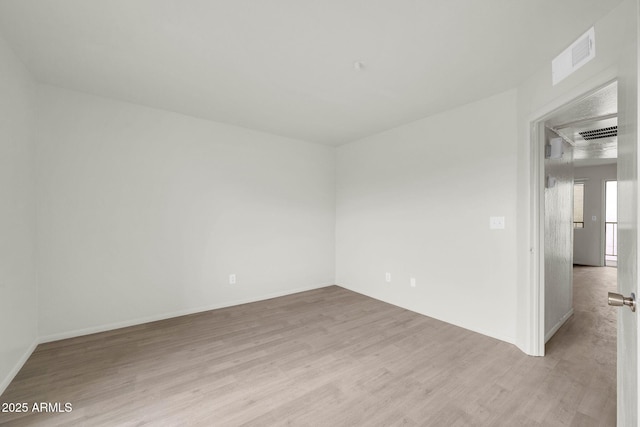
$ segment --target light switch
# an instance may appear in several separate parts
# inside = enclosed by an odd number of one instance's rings
[[[597,219],[598,218],[594,215],[593,217],[592,215],[592,221],[596,221]]]
[[[490,229],[505,229],[505,217],[503,216],[494,216],[490,217],[490,224],[489,222]]]

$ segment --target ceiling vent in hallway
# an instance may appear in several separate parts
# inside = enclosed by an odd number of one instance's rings
[[[615,137],[617,136],[617,126],[613,126],[609,127],[581,132],[578,133],[583,139],[588,140],[592,140],[604,138]]]

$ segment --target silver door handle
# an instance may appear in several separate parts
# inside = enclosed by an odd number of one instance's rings
[[[621,306],[625,305],[629,306],[634,313],[636,309],[636,301],[635,294],[632,292],[630,297],[625,297],[619,293],[608,292],[608,305],[613,306]]]

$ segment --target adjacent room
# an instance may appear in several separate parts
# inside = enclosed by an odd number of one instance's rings
[[[71,0],[0,0],[0,425],[332,425],[506,425],[638,425],[636,285],[638,232],[638,0],[391,1]],[[615,112],[596,113],[598,129],[610,128],[615,115],[615,159],[600,141],[572,136],[586,127],[562,113],[604,92],[616,95]],[[548,208],[564,212],[549,232]],[[573,247],[555,257],[560,236]],[[594,281],[591,268],[605,268],[608,274]]]

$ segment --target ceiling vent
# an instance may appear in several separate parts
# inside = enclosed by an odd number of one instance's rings
[[[592,140],[605,138],[616,137],[617,135],[617,126],[609,127],[598,129],[581,132],[578,133],[583,139],[588,140]]]
[[[552,61],[552,83],[555,85],[580,68],[595,57],[595,31],[593,26]]]

